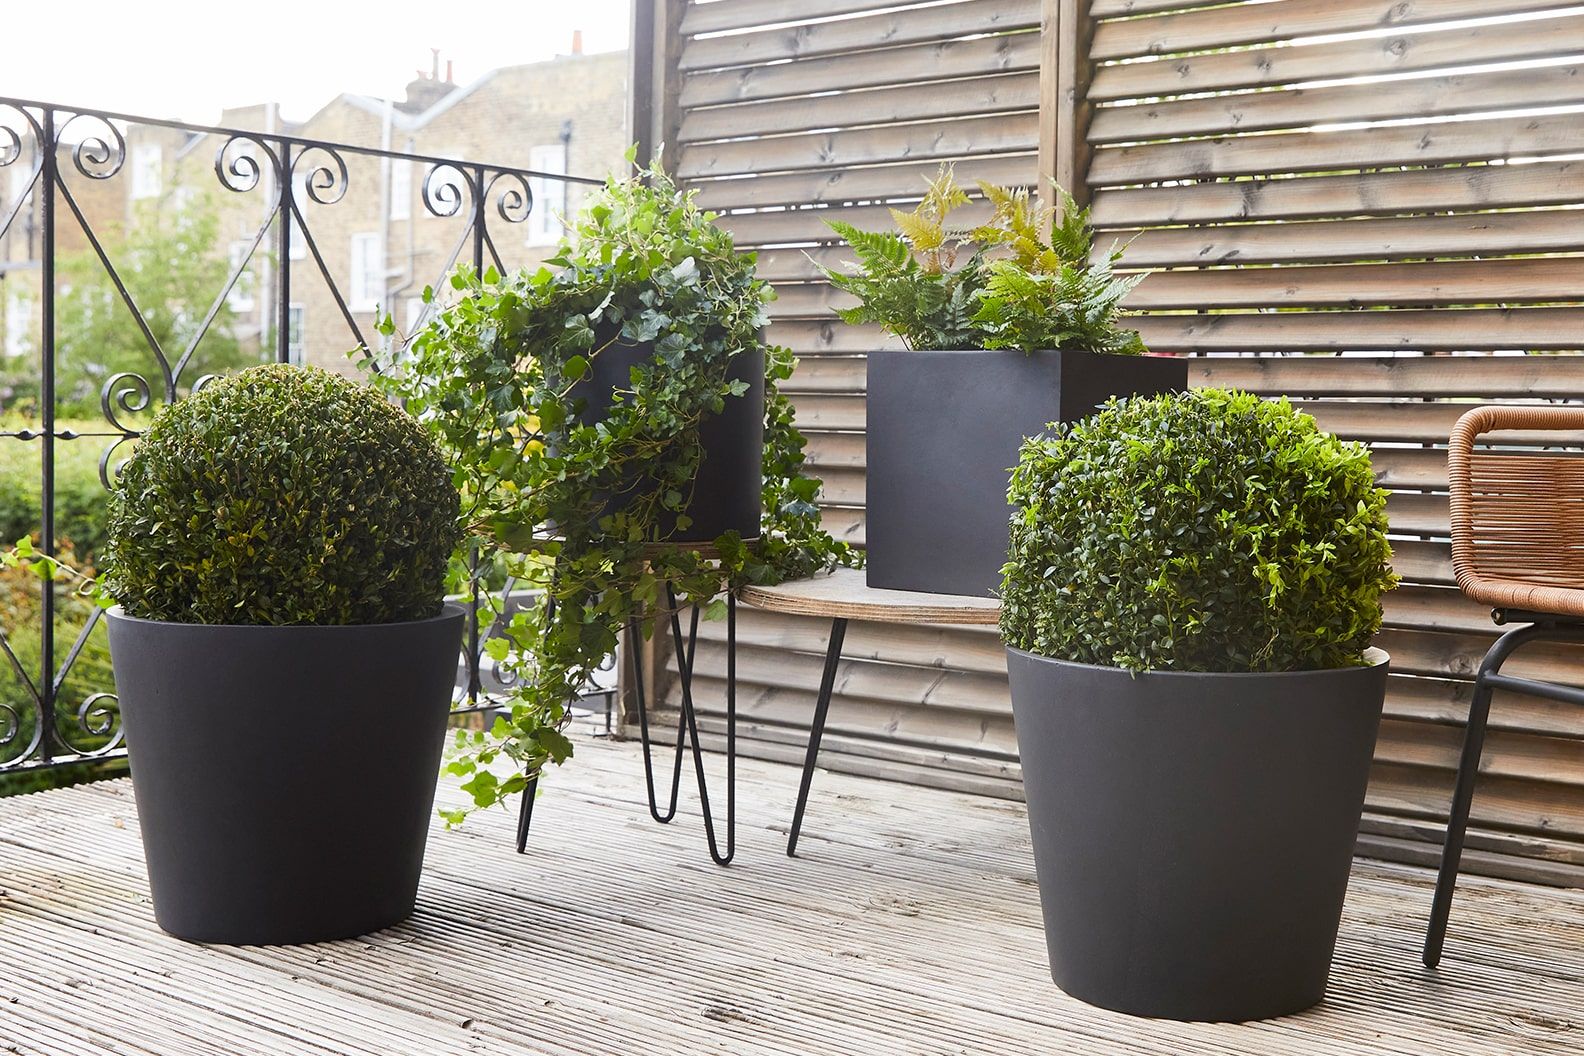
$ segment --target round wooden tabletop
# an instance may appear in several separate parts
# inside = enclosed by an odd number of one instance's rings
[[[773,586],[747,586],[740,591],[739,601],[763,610],[790,614],[914,624],[960,624],[993,625],[999,621],[1000,599],[869,588],[862,569],[839,568],[828,574]]]

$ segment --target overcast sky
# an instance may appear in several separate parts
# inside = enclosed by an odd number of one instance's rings
[[[0,0],[0,95],[206,123],[215,121],[224,107],[276,100],[288,119],[304,119],[342,91],[398,98],[418,68],[429,69],[433,47],[455,63],[456,82],[466,84],[494,67],[545,60],[570,51],[573,31],[582,28],[585,52],[626,48],[630,0],[508,0],[486,4],[459,0],[276,0],[260,5],[226,3],[221,0],[74,0],[51,2]]]

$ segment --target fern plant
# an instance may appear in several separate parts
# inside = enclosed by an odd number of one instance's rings
[[[833,285],[857,298],[859,304],[836,312],[846,323],[878,323],[912,349],[948,350],[982,348],[1032,351],[1057,348],[1116,354],[1135,354],[1147,351],[1138,333],[1120,325],[1122,300],[1145,276],[1115,274],[1122,253],[1117,247],[1093,261],[1094,234],[1089,213],[1057,186],[1058,208],[1041,205],[1026,188],[1007,188],[979,181],[978,187],[993,211],[987,222],[972,228],[953,228],[950,215],[971,199],[956,181],[951,164],[943,164],[914,211],[890,210],[897,230],[873,233],[836,220],[828,223],[856,254],[856,268],[850,271],[820,268]]]

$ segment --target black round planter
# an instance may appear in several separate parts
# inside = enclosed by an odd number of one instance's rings
[[[721,413],[706,418],[699,427],[703,455],[686,512],[692,523],[683,531],[674,529],[675,515],[661,517],[660,532],[668,541],[688,543],[710,542],[728,531],[736,531],[743,539],[757,539],[761,529],[765,400],[765,366],[763,348],[756,347],[733,356],[727,367],[727,379],[746,382],[748,388],[740,397],[728,397]],[[570,396],[586,400],[579,418],[588,423],[602,420],[616,390],[631,388],[631,368],[647,363],[654,353],[653,343],[622,343],[618,341],[591,358],[588,374],[572,388]],[[608,340],[608,332],[596,331],[596,345]],[[608,508],[615,510],[622,500],[618,494]]]
[[[185,940],[229,944],[278,944],[323,941],[371,932],[403,920],[414,906],[464,624],[463,610],[450,604],[433,619],[384,625],[267,627],[172,624],[108,613],[109,638],[156,918],[162,929]]]
[[[1239,1021],[1295,1013],[1322,999],[1335,943],[1384,696],[1388,657],[1372,649],[1369,667],[1268,674],[1141,673],[1053,660],[1008,647],[1009,677],[1052,976],[1064,991],[1090,1004],[1137,1015],[1180,1020]]]

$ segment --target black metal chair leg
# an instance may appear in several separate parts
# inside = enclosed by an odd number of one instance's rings
[[[693,662],[696,650],[699,609],[694,605],[685,660],[675,596],[667,589],[672,614],[673,638],[677,654],[682,712],[694,761],[707,844],[710,856],[719,865],[728,865],[734,856],[735,817],[735,599],[728,597],[728,651],[727,704],[728,708],[726,850],[722,853],[717,839],[692,694]]]
[[[1544,625],[1517,627],[1505,633],[1494,643],[1482,661],[1477,677],[1464,739],[1422,958],[1427,967],[1435,968],[1441,959],[1446,929],[1457,879],[1493,692],[1498,683],[1515,681],[1499,676],[1500,668],[1518,647],[1540,638],[1577,638],[1577,628],[1560,629]]]
[[[639,716],[642,751],[649,810],[654,820],[662,824],[669,823],[675,816],[678,805],[685,724],[684,717],[679,716],[673,758],[670,798],[667,808],[663,813],[659,808],[655,785],[641,652],[641,628],[635,619],[628,622],[628,641],[634,667],[635,699]]]
[[[835,618],[832,624],[821,685],[811,726],[810,735],[786,852],[790,858],[795,855],[810,788],[827,718],[847,625],[846,618]]]

